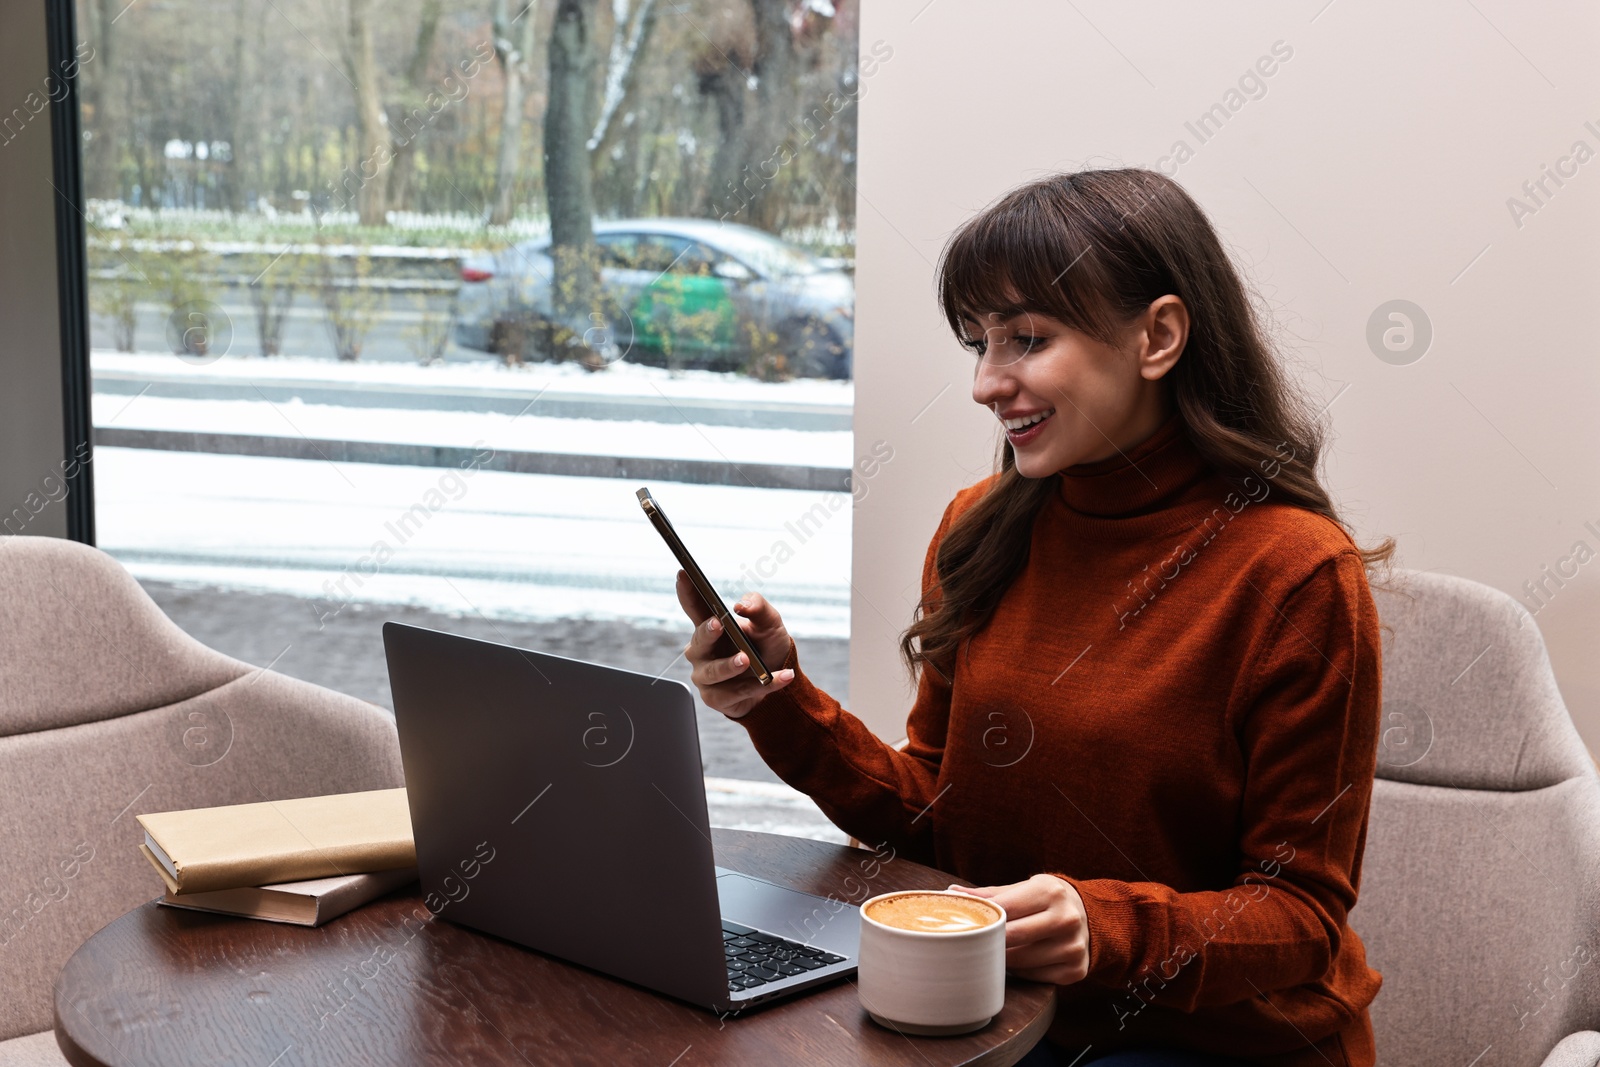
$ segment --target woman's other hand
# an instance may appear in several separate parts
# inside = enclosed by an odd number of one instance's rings
[[[1006,910],[1006,967],[1013,975],[1029,980],[1065,986],[1078,982],[1087,977],[1089,957],[1089,931],[1081,897],[1071,883],[1053,874],[1037,874],[1023,882],[993,887],[967,887],[952,885],[948,888],[993,900]]]
[[[773,670],[773,681],[764,687],[750,671],[746,656],[734,648],[688,578],[681,568],[677,573],[676,590],[680,605],[696,627],[684,653],[691,667],[691,678],[706,705],[733,719],[742,717],[768,694],[788,685],[794,678],[794,670]],[[741,628],[770,670],[786,659],[792,641],[777,610],[758,593],[749,593],[731,607]]]

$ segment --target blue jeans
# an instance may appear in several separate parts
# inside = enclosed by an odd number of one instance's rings
[[[1100,1056],[1091,1055],[1076,1061],[1075,1067],[1201,1067],[1252,1067],[1244,1061],[1202,1053],[1154,1047],[1109,1052]],[[1017,1067],[1066,1067],[1074,1062],[1073,1055],[1063,1055],[1046,1041],[1041,1041],[1018,1062]]]

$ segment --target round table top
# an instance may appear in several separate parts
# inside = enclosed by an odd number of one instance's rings
[[[84,1067],[206,1067],[226,1063],[275,1067],[586,1063],[704,1064],[863,1063],[925,1067],[1014,1064],[1043,1036],[1054,1014],[1055,987],[1009,977],[1003,1013],[980,1031],[955,1037],[911,1037],[880,1027],[861,1008],[852,977],[729,1019],[561,960],[429,916],[414,885],[314,929],[143,904],[85,941],[68,961],[55,986],[55,1034],[70,1063]],[[714,829],[714,851],[718,865],[854,904],[885,891],[970,884],[908,860],[839,845],[755,832]]]

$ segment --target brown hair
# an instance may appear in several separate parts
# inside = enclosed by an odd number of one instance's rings
[[[1280,500],[1327,517],[1346,529],[1316,473],[1325,438],[1319,419],[1285,373],[1248,291],[1201,208],[1176,182],[1152,170],[1129,168],[1057,174],[1017,187],[961,226],[943,249],[938,270],[939,304],[956,336],[968,341],[962,316],[1030,311],[1049,316],[1106,344],[1116,344],[1127,324],[1157,298],[1170,293],[1183,299],[1191,328],[1182,355],[1164,378],[1185,429],[1200,454],[1231,484],[1282,459],[1282,444],[1293,450],[1274,480]],[[937,592],[919,603],[913,623],[901,636],[900,649],[909,672],[926,663],[948,680],[959,647],[986,624],[1006,589],[1027,562],[1034,520],[1057,484],[1054,478],[1028,479],[1017,472],[1011,448],[1001,439],[997,475],[986,492],[951,524],[936,551]],[[1396,547],[1392,537],[1359,552],[1368,570],[1388,562]]]

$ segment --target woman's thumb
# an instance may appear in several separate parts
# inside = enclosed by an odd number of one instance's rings
[[[771,628],[776,626],[781,622],[776,610],[760,593],[750,592],[741,597],[732,609],[758,625]]]

